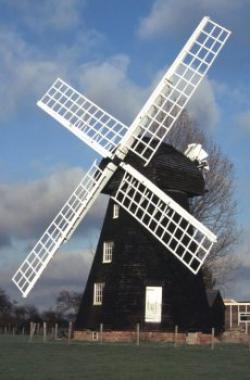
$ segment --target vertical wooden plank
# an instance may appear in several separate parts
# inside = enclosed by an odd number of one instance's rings
[[[30,330],[29,341],[32,342],[33,337],[35,333],[36,327],[36,323],[32,322],[30,322]]]
[[[215,330],[216,329],[212,328],[211,337],[211,349],[214,350],[214,340]]]
[[[178,335],[178,327],[176,324],[175,328],[174,339],[174,347],[176,348],[177,347]]]
[[[140,346],[138,345],[140,345],[140,325],[138,322],[136,325],[136,345]]]
[[[70,343],[72,335],[72,321],[69,321],[68,332],[68,343]]]
[[[100,323],[100,342],[102,345],[103,341],[103,323]]]
[[[54,339],[57,340],[58,338],[58,323],[55,324],[54,335]]]
[[[237,308],[238,308],[238,327],[240,324],[239,311],[239,304]]]
[[[45,343],[47,339],[47,323],[45,322],[43,322],[43,342]]]
[[[31,343],[32,339],[32,329],[33,325],[32,327],[33,323],[34,322],[30,322],[30,326],[29,335],[29,340]]]
[[[230,329],[232,329],[232,305],[230,305]]]

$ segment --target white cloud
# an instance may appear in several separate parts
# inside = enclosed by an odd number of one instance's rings
[[[128,75],[128,70],[130,62],[129,57],[125,55],[116,55],[105,61],[99,62],[90,62],[80,67],[80,83],[85,93],[94,101],[112,114],[117,116],[124,122],[129,122],[140,110],[147,98],[160,80],[165,70],[161,70],[156,73],[151,83],[147,87],[142,87],[133,82]],[[192,98],[188,107],[189,111],[194,119],[205,128],[213,128],[217,125],[219,118],[219,108],[215,98],[215,88],[214,83],[205,78]]]
[[[1,29],[0,32],[0,62],[2,79],[1,83],[0,98],[1,104],[0,117],[7,117],[11,112],[15,112],[20,106],[26,104],[27,99],[37,94],[40,89],[44,87],[44,82],[50,81],[55,78],[57,72],[61,71],[58,62],[54,62],[41,56],[36,49],[27,44],[23,39],[14,32]]]
[[[79,64],[79,58],[84,51],[88,57],[90,50],[95,50],[105,40],[102,35],[94,31],[89,31],[85,34],[80,34],[71,46],[60,44],[56,48],[53,56],[39,50],[11,30],[0,29],[0,62],[2,77],[0,92],[0,118],[7,117],[21,108],[35,106],[35,102],[58,76],[73,84],[76,88],[87,95],[95,102],[128,124],[138,112],[158,80],[159,72],[153,77],[152,83],[147,86],[140,86],[130,79],[128,74],[130,59],[127,55],[118,54],[102,60],[89,60],[83,64]],[[215,124],[218,114],[214,99],[212,87],[209,82],[205,82],[192,102],[191,111],[196,117],[207,120],[207,124]]]
[[[9,117],[11,113],[13,114],[22,107],[29,105],[29,107],[34,106],[37,100],[54,80],[59,76],[66,78],[70,80],[78,75],[78,60],[80,55],[88,54],[91,49],[93,49],[103,41],[103,36],[95,31],[88,31],[84,34],[79,34],[76,39],[68,46],[64,44],[58,44],[52,53],[40,49],[28,42],[18,34],[12,30],[0,28],[0,58],[1,76],[0,99],[1,104],[0,111],[0,118],[4,118]]]
[[[250,131],[250,109],[239,114],[237,118],[237,122],[240,127],[244,130],[246,131]]]
[[[80,8],[85,4],[85,0],[59,0],[45,0],[41,1],[25,0],[20,1],[12,0],[4,0],[5,4],[13,10],[11,11],[18,13],[19,21],[22,20],[24,24],[32,29],[34,33],[47,31],[47,29],[54,29],[59,31],[75,27],[80,23]]]
[[[141,87],[128,78],[128,69],[130,62],[128,55],[115,55],[104,61],[100,62],[90,62],[81,66],[79,74],[80,82],[84,89],[84,92],[93,100],[113,114],[120,118],[124,122],[132,121],[132,119],[139,111],[150,89]]]
[[[249,0],[188,0],[190,1],[182,0],[155,0],[149,14],[141,20],[138,30],[138,33],[141,38],[153,38],[165,35],[166,33],[170,34],[173,32],[177,33],[180,31],[186,30],[196,23],[205,15],[214,15],[218,18],[226,14],[228,19],[229,15],[235,16],[235,11],[245,6],[246,6],[246,11],[248,11]]]
[[[212,129],[217,126],[219,119],[220,114],[219,107],[216,101],[215,97],[215,93],[213,84],[205,77],[195,93],[191,99],[189,104],[188,109],[192,118],[197,121],[198,124],[203,128],[208,129]]]
[[[163,75],[166,70],[159,70],[155,75],[151,83],[147,87],[142,87],[134,83],[128,76],[128,69],[130,62],[129,57],[125,55],[116,55],[105,61],[99,62],[90,62],[81,66],[79,79],[83,89],[83,92],[98,104],[111,113],[127,123],[131,122],[133,117],[139,112],[144,103]],[[212,129],[217,125],[219,118],[219,108],[215,96],[215,87],[214,83],[205,78],[190,101],[188,109],[192,117],[204,128]]]
[[[81,179],[83,175],[83,171],[78,168],[72,168],[70,169],[60,170],[51,174],[45,178],[23,184],[14,184],[0,185],[0,212],[1,216],[0,223],[0,245],[5,245],[10,244],[11,240],[18,239],[32,241],[38,238],[56,215]],[[101,194],[96,203],[90,211],[88,218],[88,226],[85,226],[85,233],[87,228],[91,229],[95,228],[104,212],[106,205],[106,197]]]

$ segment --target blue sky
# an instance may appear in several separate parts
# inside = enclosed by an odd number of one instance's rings
[[[0,0],[1,9],[0,20],[0,101],[0,174],[0,286],[20,303],[21,298],[10,280],[14,272],[79,181],[85,169],[89,167],[96,154],[75,137],[51,119],[36,106],[36,102],[55,79],[59,76],[124,122],[129,123],[137,113],[165,69],[173,60],[202,17],[206,15],[230,29],[233,33],[189,107],[189,111],[202,128],[206,129],[235,165],[235,196],[239,204],[238,221],[243,228],[242,241],[235,254],[240,258],[243,266],[233,283],[226,290],[226,295],[242,299],[250,298],[250,245],[249,200],[250,187],[249,164],[250,120],[250,0],[146,0],[142,1],[88,0],[45,0],[41,1],[23,0]],[[55,295],[65,287],[76,290],[83,289],[88,272],[107,199],[101,196],[97,204],[83,223],[69,244],[62,248],[50,265],[46,273],[36,286],[27,302],[34,302],[38,305],[53,305]]]

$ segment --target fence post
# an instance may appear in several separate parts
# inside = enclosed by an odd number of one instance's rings
[[[72,321],[69,321],[68,332],[68,343],[70,343],[72,334]]]
[[[29,338],[30,343],[32,340],[32,334],[33,326],[33,322],[30,322]]]
[[[140,325],[138,322],[136,325],[136,345],[140,346],[138,345],[140,345]]]
[[[47,323],[45,322],[43,322],[43,342],[45,343],[47,339]]]
[[[174,347],[176,348],[177,347],[178,335],[178,327],[176,324],[175,326],[174,341]]]
[[[103,323],[100,323],[100,342],[102,345],[103,341]]]
[[[36,327],[36,323],[32,322],[30,322],[30,330],[29,341],[32,342],[33,337],[35,333]]]
[[[58,338],[58,323],[55,323],[54,335],[54,339],[57,340]]]
[[[216,329],[212,328],[211,337],[211,348],[213,351],[214,347],[214,340],[215,330]]]

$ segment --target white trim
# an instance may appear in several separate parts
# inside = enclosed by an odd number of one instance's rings
[[[250,302],[224,302],[224,305],[227,306],[250,306]]]

